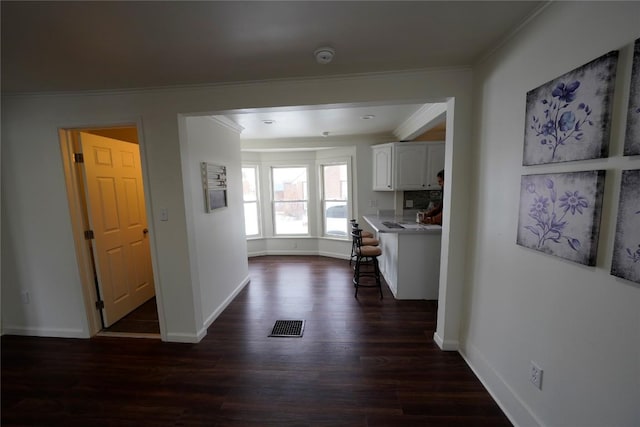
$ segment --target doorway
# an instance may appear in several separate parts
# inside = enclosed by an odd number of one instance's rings
[[[87,312],[89,334],[127,335],[160,337],[160,330],[150,249],[149,234],[137,126],[124,127],[68,129],[60,130],[60,139],[77,257],[82,280],[83,295]]]

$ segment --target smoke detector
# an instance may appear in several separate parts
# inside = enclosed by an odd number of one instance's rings
[[[335,51],[333,48],[329,47],[322,47],[315,50],[314,55],[316,59],[316,61],[320,64],[326,64],[330,63],[335,55]]]

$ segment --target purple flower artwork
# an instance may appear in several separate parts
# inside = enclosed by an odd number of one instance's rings
[[[640,170],[626,170],[622,172],[622,178],[613,256],[611,270],[611,274],[640,284]]]
[[[618,55],[618,51],[612,51],[527,93],[526,100],[525,135],[524,142],[523,165],[533,165],[608,157],[611,110]]]
[[[524,175],[521,179],[519,218],[517,237],[517,244],[532,249],[590,266],[595,265],[601,213],[605,174],[604,170],[547,174]]]
[[[624,156],[640,155],[640,39],[637,39],[634,44],[634,50],[631,81],[629,103],[627,117],[627,124],[624,151]]]

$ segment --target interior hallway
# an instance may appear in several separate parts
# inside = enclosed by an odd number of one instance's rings
[[[156,339],[97,337],[90,340],[2,336],[2,425],[95,426],[331,426],[510,426],[511,424],[457,352],[441,352],[432,340],[436,318],[436,301],[396,301],[386,287],[381,301],[377,289],[361,289],[356,300],[351,280],[352,271],[346,260],[312,256],[268,256],[249,259],[251,281],[211,326],[205,338],[198,344],[163,343]],[[303,338],[268,338],[274,322],[278,320],[306,320]]]

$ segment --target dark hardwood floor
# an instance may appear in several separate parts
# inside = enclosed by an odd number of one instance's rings
[[[436,301],[396,301],[386,287],[381,301],[376,288],[362,289],[355,300],[348,261],[322,257],[267,257],[250,259],[251,282],[209,328],[207,336],[198,344],[164,343],[156,339],[97,337],[89,340],[2,336],[1,425],[74,426],[441,426],[510,426],[510,423],[457,352],[441,352],[432,340],[436,316]],[[303,338],[267,337],[276,320],[306,320]]]
[[[159,324],[157,311],[156,298],[153,297],[133,311],[117,322],[109,327],[102,330],[102,332],[113,333],[153,334],[160,334]]]

